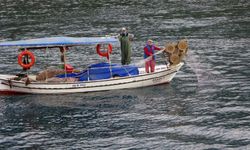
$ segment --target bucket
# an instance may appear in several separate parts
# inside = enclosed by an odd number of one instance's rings
[[[179,41],[177,46],[178,48],[178,49],[182,50],[186,50],[188,48],[188,44],[186,39],[181,40]]]
[[[179,56],[175,54],[171,54],[170,58],[170,62],[174,65],[181,63],[180,62],[180,57]]]
[[[169,53],[173,53],[175,51],[176,47],[176,43],[167,43],[165,46],[165,51]]]

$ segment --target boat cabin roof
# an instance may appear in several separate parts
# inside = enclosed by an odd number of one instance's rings
[[[119,40],[117,38],[113,37],[51,37],[47,38],[43,38],[31,39],[26,40],[12,41],[0,42],[0,47],[6,46],[7,47],[16,46],[14,47],[29,48],[40,48],[49,47],[53,48],[53,47],[72,46],[88,45],[105,44],[115,44],[119,43]]]

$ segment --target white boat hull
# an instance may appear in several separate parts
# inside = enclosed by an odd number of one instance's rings
[[[11,75],[0,75],[0,93],[9,94],[23,93],[32,94],[56,94],[73,93],[90,92],[110,90],[125,89],[144,87],[149,86],[161,84],[170,82],[178,71],[182,67],[183,63],[181,63],[175,66],[167,67],[163,65],[156,66],[156,71],[153,73],[145,73],[144,68],[139,68],[139,75],[135,76],[122,77],[107,79],[91,81],[71,82],[56,83],[36,82],[32,82],[25,86],[25,82],[21,81],[9,80],[15,76]]]

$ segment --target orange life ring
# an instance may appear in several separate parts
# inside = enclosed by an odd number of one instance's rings
[[[18,56],[18,64],[25,69],[28,69],[34,65],[35,61],[35,57],[33,53],[27,50],[25,50],[21,52]],[[23,56],[28,56],[31,60],[31,62],[27,64],[26,65],[23,61]]]
[[[112,45],[110,44],[108,44],[107,51],[106,52],[102,52],[101,49],[101,44],[97,44],[96,49],[97,53],[101,56],[109,58],[108,57],[110,56],[108,55],[112,53]]]

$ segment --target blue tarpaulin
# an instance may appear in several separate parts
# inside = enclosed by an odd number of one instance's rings
[[[79,73],[71,73],[66,75],[66,77],[72,77],[77,78],[80,80],[78,81],[96,80],[104,79],[108,79],[112,77],[123,77],[131,75],[132,76],[137,75],[139,74],[138,67],[129,65],[128,66],[124,66],[116,64],[103,63],[100,63],[96,64],[90,65],[88,69],[83,71]],[[65,74],[64,74],[56,76],[59,78],[65,78]],[[111,73],[110,71],[111,69]]]
[[[79,45],[106,44],[115,44],[119,43],[118,39],[113,37],[52,37],[48,38],[43,38],[24,40],[16,41],[12,41],[0,42],[0,46],[8,46],[27,47],[34,47],[59,46],[63,46],[68,45],[72,46]]]

